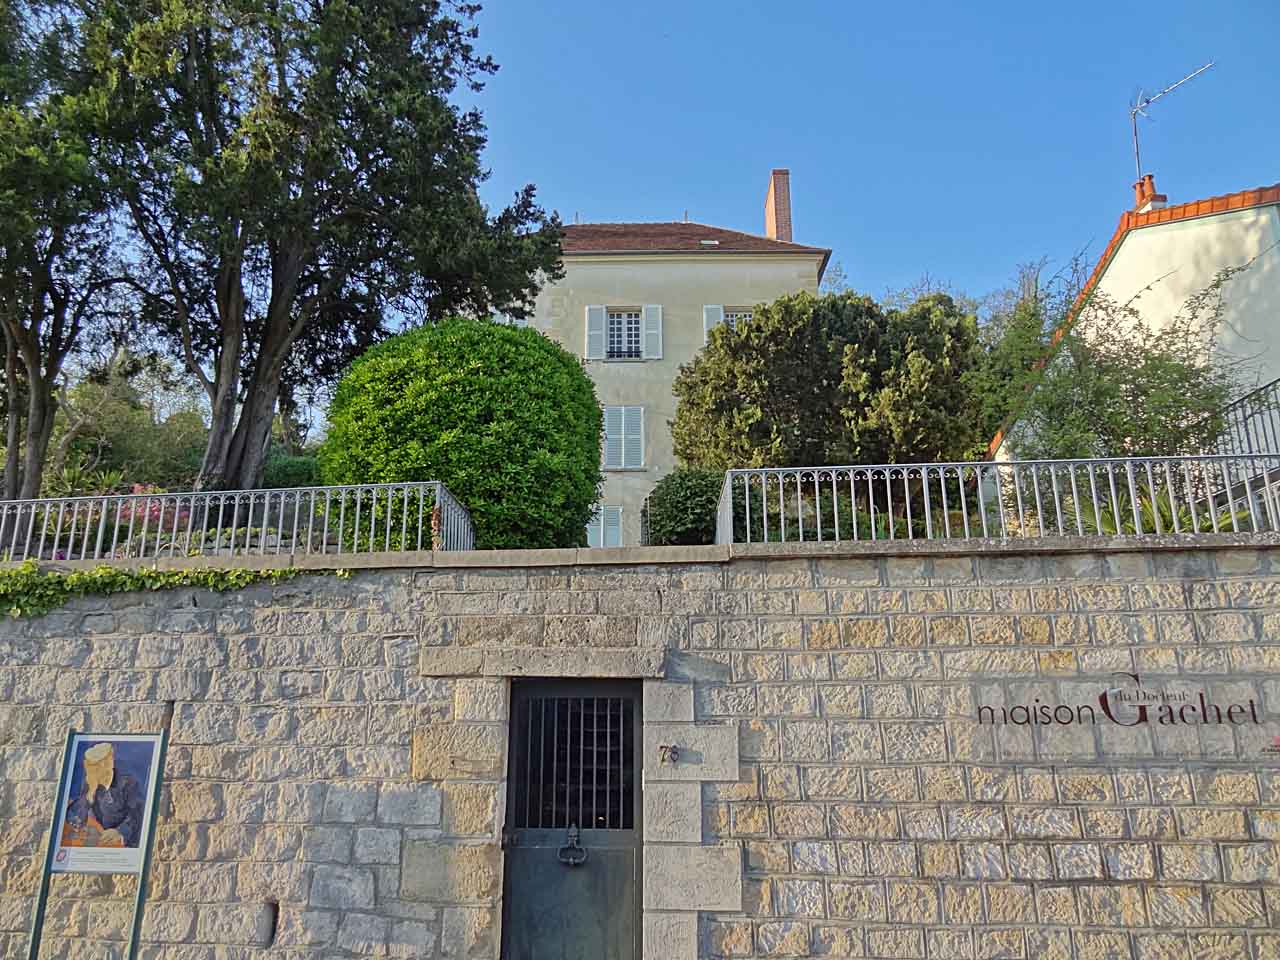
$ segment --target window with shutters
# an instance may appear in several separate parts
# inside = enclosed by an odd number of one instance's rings
[[[663,311],[661,305],[649,304],[641,307],[629,307],[597,305],[586,305],[586,333],[583,356],[588,360],[628,361],[663,359]]]
[[[752,308],[740,307],[724,307],[724,322],[731,328],[736,330],[740,322],[748,321],[752,318],[753,312]]]
[[[643,406],[620,405],[604,407],[605,434],[604,443],[604,468],[619,470],[644,468],[644,410]]]
[[[625,359],[642,359],[641,340],[641,311],[637,309],[609,309],[607,316],[607,338],[606,359],[612,360]]]
[[[601,505],[593,516],[587,527],[587,538],[589,547],[621,547],[621,521],[622,507],[617,505]]]

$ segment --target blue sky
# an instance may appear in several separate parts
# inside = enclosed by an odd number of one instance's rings
[[[1142,127],[1143,166],[1173,203],[1280,181],[1280,0],[1170,0],[1145,2],[958,0],[907,3],[654,0],[639,4],[575,0],[491,0],[479,17],[480,46],[502,65],[479,99],[489,127],[487,202],[503,205],[518,185],[533,181],[545,206],[587,221],[689,219],[759,233],[769,169],[790,167],[796,241],[833,248],[854,287],[875,294],[909,285],[925,274],[976,296],[1004,285],[1018,264],[1045,256],[1060,264],[1083,247],[1096,258],[1132,197],[1133,163],[1127,109],[1138,87],[1157,90],[1212,58],[1217,66],[1155,105]]]

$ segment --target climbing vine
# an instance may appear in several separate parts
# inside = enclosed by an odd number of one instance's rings
[[[284,568],[271,570],[227,569],[162,570],[152,569],[120,569],[105,565],[82,571],[41,570],[33,559],[11,568],[0,569],[0,609],[7,609],[10,616],[31,618],[43,615],[78,597],[92,595],[108,595],[122,592],[197,587],[224,592],[263,582],[278,583],[292,579],[302,574],[349,575],[347,571]]]

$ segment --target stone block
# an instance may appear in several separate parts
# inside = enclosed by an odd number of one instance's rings
[[[693,684],[676,682],[653,680],[646,680],[643,684],[643,702],[644,722],[680,722],[694,720]]]
[[[496,897],[500,891],[501,851],[496,844],[474,845],[447,845],[434,840],[410,840],[405,842],[400,875],[400,898],[413,901],[450,902],[484,900]]]
[[[697,782],[649,782],[643,786],[644,820],[645,841],[654,842],[698,843],[702,838],[702,820],[701,787]]]
[[[739,845],[696,846],[646,845],[644,851],[643,907],[647,910],[702,910],[736,912],[743,908],[742,855]]]
[[[320,826],[307,826],[302,829],[302,859],[311,862],[350,863],[353,840],[353,832],[350,827]]]
[[[400,832],[395,829],[368,827],[359,827],[355,833],[353,860],[359,864],[379,864],[383,865],[398,864],[400,860]]]
[[[437,826],[441,823],[442,811],[442,792],[436,787],[416,784],[384,783],[380,786],[377,814],[378,821],[385,824]]]
[[[739,776],[739,733],[737,724],[687,723],[657,723],[644,723],[644,750],[643,767],[645,781],[736,781]],[[675,746],[679,754],[675,762],[663,762],[660,746]]]
[[[498,777],[502,775],[505,740],[505,730],[499,724],[435,722],[416,729],[413,734],[412,749],[412,775],[415,780],[439,780],[476,777]]]
[[[828,888],[831,918],[877,922],[884,922],[886,918],[886,906],[883,883],[879,880],[865,882],[830,882]]]
[[[823,721],[785,720],[781,722],[782,736],[782,758],[791,761],[822,761],[830,759],[831,750],[828,740],[828,725]]]
[[[1103,870],[1099,847],[1095,844],[1081,843],[1077,844],[1054,844],[1052,850],[1059,878],[1064,879],[1077,879],[1102,878]]]
[[[337,946],[344,950],[363,955],[376,954],[386,954],[392,921],[387,918],[368,914],[348,913],[342,919],[337,938]]]
[[[713,920],[708,923],[707,932],[707,943],[714,957],[749,957],[753,951],[753,924],[748,920]]]
[[[1204,925],[1207,921],[1205,898],[1200,886],[1178,885],[1158,885],[1149,887],[1146,891],[1151,925],[1158,927],[1192,927]]]
[[[377,783],[355,782],[330,784],[326,795],[324,809],[324,819],[333,822],[366,822],[372,818],[377,803],[378,787]]]
[[[372,871],[368,869],[328,865],[314,868],[308,904],[313,907],[346,910],[369,908],[374,905],[374,880]]]
[[[459,679],[454,685],[454,718],[460,721],[492,721],[501,722],[507,720],[507,684],[501,680],[489,679]]]
[[[697,912],[663,913],[645,911],[643,922],[643,960],[697,960],[698,932]]]
[[[808,951],[809,937],[807,924],[791,921],[768,921],[757,924],[756,939],[758,950],[762,956],[796,957],[805,955]]]
[[[202,943],[231,946],[238,945],[265,947],[269,942],[271,921],[269,912],[265,904],[247,904],[201,905],[198,909],[196,940]]]
[[[453,836],[479,836],[492,837],[494,833],[495,812],[497,803],[497,788],[493,783],[447,782],[441,785],[444,809],[444,828],[446,833]]]

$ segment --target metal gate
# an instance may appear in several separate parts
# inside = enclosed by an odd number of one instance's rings
[[[641,819],[638,747],[641,699],[638,683],[539,680],[516,681],[513,688],[506,819],[502,837],[505,853],[502,957],[508,960],[636,960],[640,959]]]

